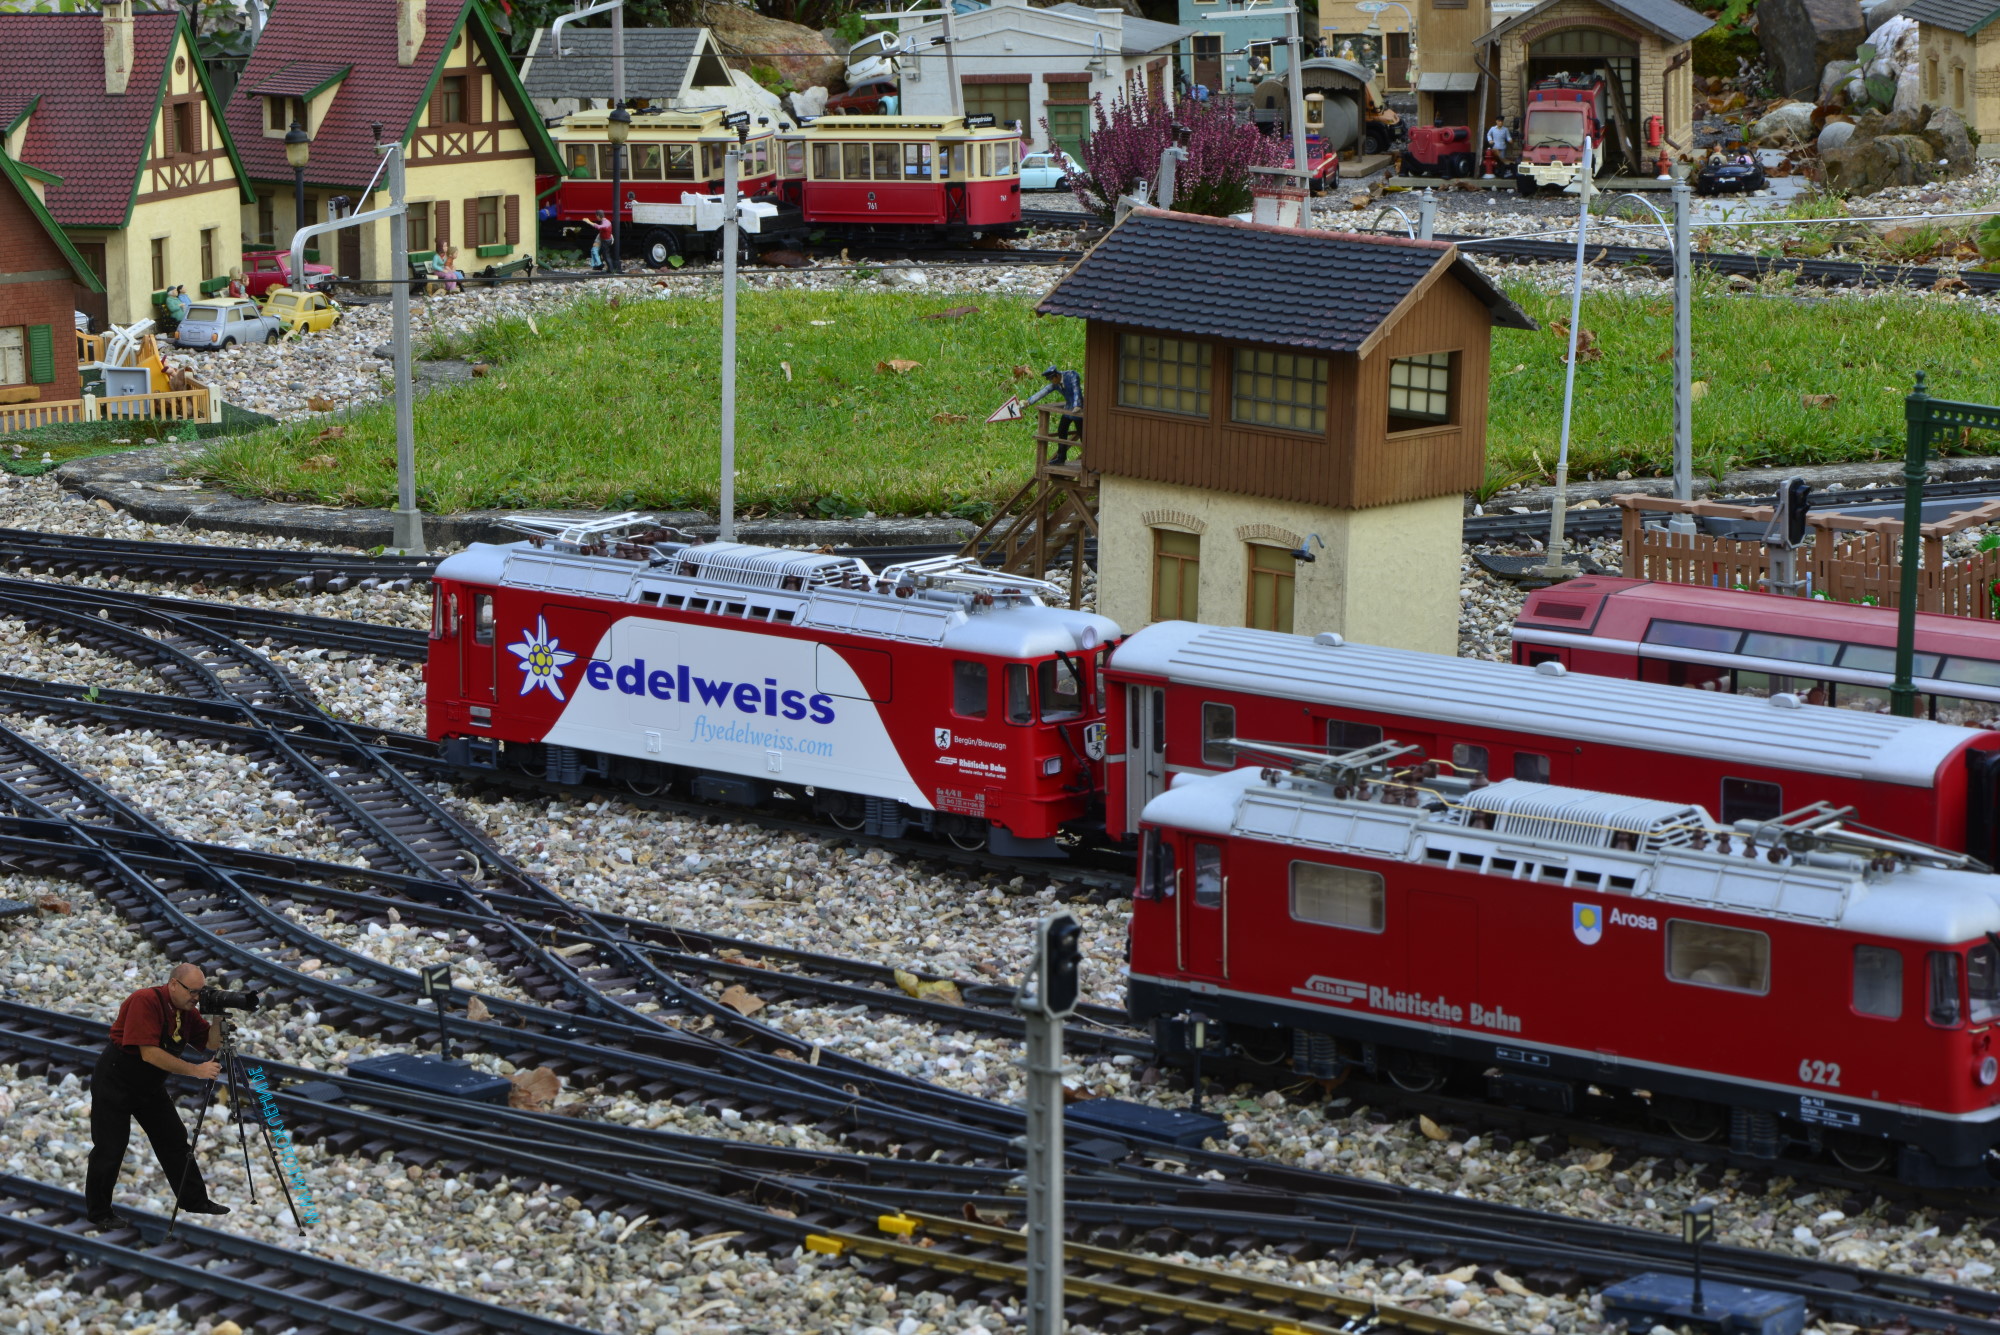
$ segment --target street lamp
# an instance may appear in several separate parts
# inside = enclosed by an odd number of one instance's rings
[[[311,222],[306,215],[305,192],[305,174],[310,152],[310,138],[299,121],[293,121],[283,141],[286,160],[293,170],[295,181],[295,228],[303,228]],[[295,284],[302,287],[303,279],[295,279]]]
[[[1356,7],[1369,14],[1369,21],[1364,30],[1364,35],[1383,37],[1382,61],[1383,87],[1387,87],[1386,72],[1387,60],[1386,41],[1379,15],[1384,9],[1393,8],[1403,11],[1409,40],[1408,60],[1411,72],[1417,67],[1417,49],[1418,37],[1416,21],[1413,13],[1407,6],[1394,0],[1367,0]]]
[[[631,128],[631,116],[621,100],[608,115],[606,129],[607,138],[612,148],[612,216],[613,234],[609,267],[612,274],[622,273],[622,193],[624,150]]]

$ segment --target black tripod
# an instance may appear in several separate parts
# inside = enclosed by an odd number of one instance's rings
[[[246,1185],[252,1205],[256,1202],[254,1179],[244,1122],[248,1083],[242,1075],[233,1030],[226,1016],[218,1016],[215,1023],[221,1027],[222,1042],[212,1059],[220,1064],[230,1092],[229,1104],[238,1127],[239,1141],[245,1163]],[[210,1079],[196,1121],[180,1183],[176,1184],[176,1202],[167,1234],[171,1238],[181,1210],[181,1201],[189,1168],[194,1164],[205,1116],[214,1099],[218,1081]],[[278,1159],[268,1123],[261,1116],[257,1120],[278,1182],[298,1228],[303,1232],[304,1227]]]

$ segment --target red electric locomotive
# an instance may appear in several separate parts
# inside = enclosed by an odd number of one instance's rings
[[[1530,665],[1554,660],[1575,671],[1758,696],[1789,690],[1811,703],[1879,713],[1889,708],[1898,615],[1893,609],[1662,582],[1592,577],[1531,594],[1512,631],[1514,662]],[[1984,729],[2000,718],[2000,623],[1918,612],[1914,676],[1922,716]]]
[[[1691,1141],[1727,1135],[1736,1149],[1768,1158],[1801,1146],[1868,1172],[1893,1162],[1906,1181],[1985,1185],[1999,1136],[2000,881],[1961,869],[1969,859],[1862,831],[1822,804],[1771,820],[1716,825],[1695,805],[1455,773],[1392,741],[1338,756],[1243,744],[1246,761],[1267,750],[1285,767],[1184,778],[1145,806],[1142,872],[1131,919],[1129,1011],[1153,1026],[1166,1053],[1184,1056],[1198,1015],[1204,1040],[1326,1080],[1363,1067],[1414,1091],[1483,1077],[1489,1098],[1566,1113],[1592,1099],[1632,1101]]]
[[[997,575],[948,557],[872,571],[857,559],[731,543],[686,542],[645,516],[626,515],[574,525],[526,516],[509,521],[531,537],[508,545],[475,544],[439,563],[426,679],[428,731],[454,763],[478,768],[511,765],[567,783],[602,775],[649,794],[682,782],[696,797],[745,805],[798,800],[847,828],[895,838],[913,827],[1014,855],[1057,855],[1057,832],[1095,812],[1103,752],[1101,646],[1117,629],[1107,618],[1043,605],[1047,584]]]
[[[1287,744],[1347,749],[1392,737],[1490,777],[1616,790],[1718,810],[1722,820],[1767,819],[1816,799],[1853,805],[1896,835],[1971,853],[1988,865],[2000,865],[2000,734],[1929,721],[1809,705],[1789,691],[1763,699],[1570,673],[1558,662],[1530,668],[1344,643],[1338,635],[1306,637],[1165,621],[1131,635],[1115,651],[1110,664],[1112,738],[1106,790],[1110,833],[1128,834],[1137,812],[1179,772],[1216,772],[1234,764],[1219,739],[1248,735]]]

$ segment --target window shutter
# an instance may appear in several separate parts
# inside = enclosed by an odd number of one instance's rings
[[[442,256],[443,250],[451,244],[450,206],[448,201],[438,200],[433,206],[434,221],[432,241],[434,249]]]
[[[504,199],[504,237],[507,244],[511,246],[518,245],[520,241],[520,196],[509,194]]]
[[[474,249],[479,243],[478,212],[478,199],[468,198],[462,201],[464,230],[461,246]]]
[[[55,378],[53,327],[47,324],[28,326],[26,344],[29,378],[32,383],[43,384],[52,382]]]

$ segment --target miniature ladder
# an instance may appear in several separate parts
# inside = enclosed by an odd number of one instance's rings
[[[976,532],[960,551],[961,556],[998,555],[999,569],[1010,574],[1045,579],[1049,568],[1068,560],[1070,567],[1069,594],[1071,607],[1080,605],[1088,544],[1097,541],[1098,475],[1086,465],[1080,439],[1071,439],[1070,461],[1058,465],[1050,462],[1050,445],[1061,445],[1050,433],[1050,409],[1042,408],[1037,426],[1035,471],[1029,481]]]

